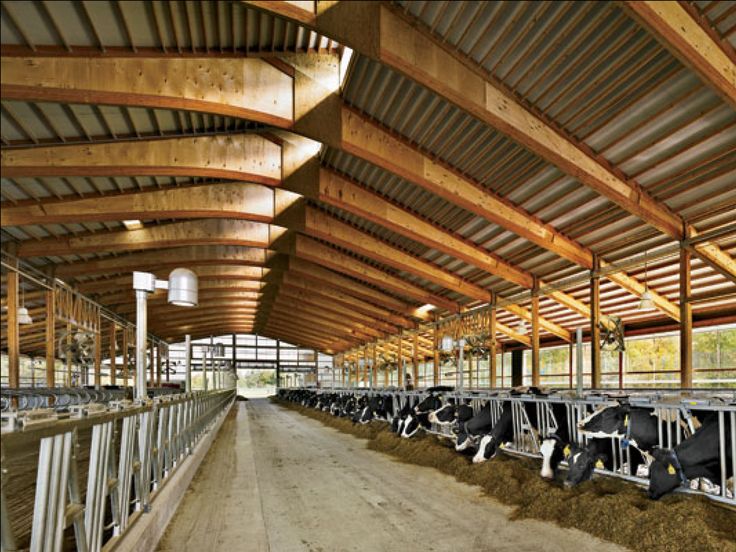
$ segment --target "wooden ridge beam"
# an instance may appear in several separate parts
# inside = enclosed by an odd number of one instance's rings
[[[260,299],[261,295],[260,291],[240,291],[228,289],[220,290],[199,290],[199,298],[200,304],[205,304],[212,300],[229,300],[238,301],[242,299],[248,299],[256,301]],[[106,297],[100,299],[106,306],[135,304],[135,294],[133,290],[128,291]],[[148,297],[149,308],[156,308],[163,304],[167,304],[168,298],[166,290],[161,292],[152,294]]]
[[[337,335],[348,337],[352,337],[362,342],[370,340],[376,336],[365,332],[361,329],[351,326],[344,325],[344,323],[335,321],[326,316],[311,312],[297,311],[289,307],[278,305],[274,305],[268,315],[268,320],[280,320],[284,322],[291,321],[300,323],[310,327],[318,327]]]
[[[18,257],[53,256],[98,252],[115,252],[172,247],[202,245],[224,245],[266,248],[270,245],[273,227],[264,223],[239,220],[221,219],[205,219],[145,227],[141,229],[91,233],[82,235],[75,235],[21,242],[18,248]]]
[[[132,274],[129,276],[125,276],[98,282],[82,283],[76,286],[79,291],[86,294],[94,295],[100,300],[106,300],[112,295],[124,293],[128,291],[132,291]],[[223,279],[203,278],[195,268],[194,272],[198,275],[200,291],[208,290],[217,291],[229,290],[238,291],[258,291],[262,289],[263,283],[259,281],[261,279]],[[165,290],[156,290],[156,293],[165,293]]]
[[[421,303],[429,303],[456,313],[459,309],[457,303],[431,293],[418,286],[410,283],[338,251],[315,240],[302,235],[295,235],[292,254],[300,258],[323,266],[379,287]]]
[[[284,186],[309,198],[329,204],[366,219],[425,245],[434,248],[512,283],[531,289],[534,279],[534,275],[505,261],[499,257],[453,233],[439,227],[357,183],[349,180],[332,170],[322,167],[311,167],[305,164],[304,168],[289,175],[284,182]],[[590,311],[587,305],[560,290],[548,295],[554,300],[586,318],[590,316]],[[285,157],[289,152],[289,144],[284,146]],[[544,282],[540,282],[540,286],[544,286]]]
[[[154,270],[159,272],[179,260],[195,272],[202,283],[212,279],[237,282],[259,282],[270,270],[259,265],[265,264],[265,250],[261,249],[232,246],[194,246],[114,257],[100,261],[118,261],[110,265],[100,265],[85,262],[57,265],[57,270],[66,269],[61,271],[65,277],[102,273],[125,272],[125,275],[117,277],[104,277],[98,280],[80,283],[77,288],[84,293],[100,293],[111,287],[132,288],[132,270]]]
[[[398,327],[387,323],[381,319],[375,318],[362,313],[356,309],[346,306],[338,301],[330,300],[330,298],[320,293],[308,292],[298,287],[293,287],[282,283],[278,288],[278,292],[280,296],[286,297],[292,300],[342,316],[349,320],[361,323],[372,327],[384,333],[394,333],[398,332]]]
[[[295,256],[284,257],[287,269],[296,276],[315,283],[332,287],[359,299],[386,309],[406,315],[414,309],[411,304],[335,272],[316,263],[313,263]]]
[[[363,339],[368,340],[375,339],[384,335],[383,333],[373,328],[361,323],[347,320],[343,317],[337,316],[332,312],[324,309],[305,309],[304,305],[288,297],[282,296],[277,296],[270,305],[270,313],[282,313],[306,319],[310,319],[336,325],[336,327],[344,329]]]
[[[274,213],[274,189],[258,184],[239,182],[230,182],[140,191],[95,197],[27,202],[4,206],[0,215],[1,227],[41,224],[96,222],[141,219],[226,218],[271,223]]]
[[[381,3],[361,2],[342,2],[317,17],[318,31],[339,40],[366,56],[379,60],[440,94],[463,109],[512,137],[533,151],[670,236],[681,239],[683,226],[681,218],[646,194],[637,183],[625,179],[602,159],[564,136],[521,106],[515,99],[494,87],[482,72],[436,43],[435,39]],[[294,130],[366,160],[503,227],[538,245],[588,269],[592,268],[593,252],[504,199],[496,196],[443,163],[429,157],[413,146],[362,115],[341,104],[339,98],[331,97],[311,106],[311,111],[298,105],[309,95],[300,92],[300,86],[308,90],[317,86],[306,76],[301,76],[298,67],[295,80],[295,105],[308,114],[295,122]],[[709,251],[714,263],[730,266],[727,253]]]
[[[265,60],[251,57],[233,59],[143,58],[57,57],[38,55],[26,57],[2,57],[1,64],[3,78],[0,87],[0,95],[6,100],[141,106],[164,109],[199,111],[254,121],[286,129],[291,126],[293,114],[293,95],[292,78]]]
[[[736,63],[733,56],[733,49],[725,39],[719,39],[715,33],[711,34],[706,26],[707,22],[700,22],[693,8],[686,7],[684,2],[640,1],[625,1],[624,8],[646,28],[676,57],[699,75],[701,79],[733,107],[736,107]]]
[[[283,275],[280,285],[284,289],[293,290],[305,296],[319,297],[323,303],[330,302],[352,310],[354,312],[368,316],[374,319],[383,321],[393,327],[401,327],[407,329],[413,328],[415,324],[407,318],[397,315],[392,311],[354,297],[337,289],[325,284],[320,284],[292,273],[288,272]]]
[[[353,251],[399,270],[407,272],[465,296],[483,302],[490,302],[490,291],[470,283],[424,260],[403,252],[386,243],[379,240],[309,206],[295,205],[283,215],[290,228],[300,230],[310,236],[318,238]],[[569,342],[572,338],[569,332],[560,326],[540,317],[541,327]],[[532,320],[529,311],[517,305],[508,305],[505,309],[523,318]],[[280,223],[280,217],[275,220]]]
[[[215,178],[253,182],[276,187],[281,183],[281,150],[279,145],[255,133],[235,134],[96,143],[80,145],[64,145],[6,149],[0,150],[0,167],[5,178],[56,176],[178,176]]]

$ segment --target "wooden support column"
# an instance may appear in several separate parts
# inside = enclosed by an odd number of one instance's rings
[[[540,387],[540,352],[539,348],[540,344],[539,339],[539,290],[536,277],[532,291],[531,303],[532,325],[531,337],[532,351],[532,386]]]
[[[101,385],[101,372],[102,350],[102,320],[98,309],[97,316],[97,329],[95,343],[94,370],[94,385],[98,390]]]
[[[56,347],[55,324],[55,290],[52,284],[52,288],[45,291],[46,311],[46,317],[45,321],[46,325],[45,335],[46,341],[46,387],[55,387],[55,353]]]
[[[376,343],[374,342],[372,346],[372,381],[378,388],[378,377],[377,362],[377,358]]]
[[[168,382],[170,381],[170,358],[168,348],[167,346],[166,365],[165,381]]]
[[[67,352],[65,360],[66,367],[65,376],[65,387],[72,387],[72,365],[71,358],[68,352]],[[66,326],[66,344],[67,350],[71,350],[72,340],[72,324],[70,320],[68,320]]]
[[[489,316],[490,326],[489,330],[490,340],[489,367],[489,388],[493,389],[493,388],[497,387],[497,367],[496,350],[497,346],[496,335],[496,325],[497,315],[496,302],[497,298],[495,293],[492,293],[491,299],[490,318]]]
[[[434,335],[433,344],[433,386],[439,385],[439,329],[435,325],[433,333]]]
[[[597,256],[594,256],[594,264],[590,282],[590,303],[591,319],[590,317],[591,329],[590,333],[591,339],[591,387],[595,389],[600,388],[601,384],[601,360],[600,337],[600,278],[598,274],[598,270],[600,266]]]
[[[14,270],[8,270],[7,275],[7,328],[8,350],[8,388],[19,388],[20,379],[19,360],[19,324],[18,319],[19,297],[19,273]]]
[[[690,303],[691,287],[691,252],[687,249],[683,247],[680,251],[680,361],[681,381],[680,383],[682,388],[693,388],[692,342],[692,307]]]
[[[404,383],[404,374],[403,351],[402,349],[403,341],[401,332],[397,335],[398,345],[398,359],[397,363],[398,367],[398,378],[397,383],[398,387],[403,387]]]
[[[569,383],[568,387],[572,390],[574,386],[573,379],[573,370],[574,372],[573,365],[574,367],[573,358],[573,353],[575,349],[575,343],[571,342],[569,345],[569,358],[568,369]]]
[[[114,321],[111,321],[110,326],[109,340],[110,340],[109,346],[110,362],[110,370],[109,381],[110,385],[116,385],[116,325]],[[124,367],[126,363],[125,360],[126,357],[124,348]],[[127,386],[127,379],[126,377],[125,385]],[[124,347],[126,344],[124,338]]]
[[[413,356],[412,360],[413,364],[412,374],[413,384],[418,389],[419,372],[418,361],[418,333],[415,332],[413,336]]]

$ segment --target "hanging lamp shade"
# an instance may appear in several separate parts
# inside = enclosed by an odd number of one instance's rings
[[[25,307],[18,307],[17,314],[18,324],[24,325],[28,325],[33,323],[32,317],[31,317],[27,308]]]
[[[650,309],[654,308],[654,303],[651,294],[647,286],[641,296],[641,300],[639,306],[639,310],[643,310]]]
[[[198,302],[198,277],[193,271],[183,268],[176,268],[169,274],[168,293],[168,302],[175,305],[190,307],[197,306]]]

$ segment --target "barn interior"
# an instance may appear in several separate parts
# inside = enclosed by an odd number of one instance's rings
[[[2,513],[2,551],[119,550],[399,550],[429,537],[436,549],[543,550],[578,548],[582,550],[725,550],[736,545],[731,531],[736,501],[736,3],[729,1],[227,1],[3,0],[0,18],[0,121]],[[652,532],[650,541],[634,538],[635,524],[615,532],[591,521],[532,514],[514,521],[511,480],[561,502],[585,495],[579,510],[606,516],[600,497],[619,494]],[[589,416],[619,407],[624,426],[604,436],[611,451],[578,490],[563,490],[574,469],[568,453],[551,483],[539,477],[546,442],[565,433],[567,446],[591,447],[603,434],[584,428]],[[459,413],[462,403],[477,417],[487,410],[497,431],[507,413],[510,434],[474,433]],[[651,449],[631,435],[636,408],[657,421]],[[669,497],[650,501],[658,461],[676,482]],[[415,460],[430,453],[442,458],[467,435],[475,454],[433,464]],[[711,453],[706,476],[689,464],[687,443]],[[681,533],[688,512],[713,520],[707,528]],[[502,444],[491,459],[481,457],[487,434]],[[642,471],[635,470],[631,449],[643,450]],[[438,419],[442,406],[455,413],[451,424]],[[512,471],[534,465],[533,477]]]

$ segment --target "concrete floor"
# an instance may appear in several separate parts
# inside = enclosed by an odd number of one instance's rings
[[[363,441],[324,426],[318,422],[260,399],[236,404],[237,411],[228,418],[159,545],[159,551],[203,550],[207,552],[226,551],[389,551],[400,550],[445,551],[456,550],[479,551],[619,551],[624,549],[580,532],[537,521],[508,521],[508,508],[481,494],[479,488],[460,483],[438,471],[393,461],[389,456],[365,449]]]

